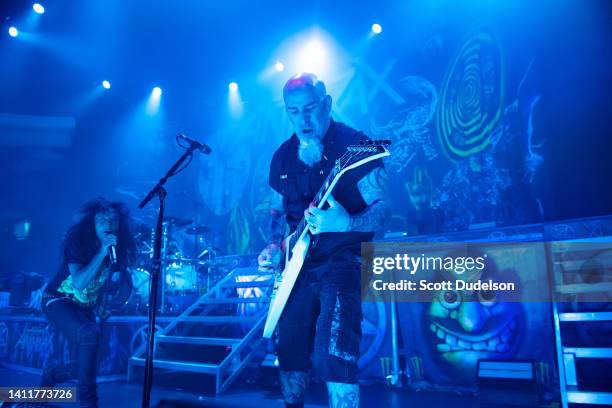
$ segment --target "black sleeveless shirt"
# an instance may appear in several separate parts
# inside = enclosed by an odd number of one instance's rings
[[[283,206],[286,213],[286,219],[292,233],[303,216],[304,210],[309,206],[337,159],[343,155],[347,146],[368,139],[366,135],[343,124],[332,120],[329,129],[322,141],[324,148],[322,160],[310,168],[298,158],[299,138],[294,134],[274,152],[270,168],[269,183],[272,188],[283,196]],[[322,233],[314,237],[308,253],[307,263],[319,264],[327,260],[346,259],[346,255],[359,256],[361,242],[371,241],[375,233],[371,232],[344,232],[340,233]],[[382,160],[378,159],[349,171],[342,176],[332,193],[334,197],[351,216],[365,210],[367,206],[358,189],[357,184],[361,179],[375,168],[383,166]]]

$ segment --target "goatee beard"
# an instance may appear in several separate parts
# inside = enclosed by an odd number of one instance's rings
[[[298,150],[298,158],[304,163],[311,168],[315,164],[321,161],[322,156],[323,152],[323,146],[320,139],[313,139],[306,141],[301,141]]]

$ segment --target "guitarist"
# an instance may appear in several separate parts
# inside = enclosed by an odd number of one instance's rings
[[[357,407],[359,403],[359,390],[357,378],[362,316],[360,294],[360,243],[372,240],[375,230],[381,227],[386,217],[388,205],[386,195],[387,174],[380,159],[366,164],[348,172],[341,178],[326,206],[321,210],[312,205],[312,200],[336,161],[344,152],[347,146],[366,139],[366,135],[331,119],[332,98],[327,93],[324,83],[313,74],[303,73],[289,79],[283,88],[284,105],[295,133],[277,149],[273,157],[270,168],[269,183],[277,196],[279,204],[272,211],[274,225],[285,227],[279,220],[283,215],[292,232],[304,216],[312,238],[304,264],[278,324],[277,350],[279,362],[281,390],[287,407],[303,407],[308,369],[312,368],[317,379],[326,382],[330,407]],[[269,245],[258,257],[262,269],[275,267],[280,257],[280,243],[283,233],[271,234],[278,241]]]
[[[108,201],[101,197],[85,204],[82,209],[82,218],[67,231],[63,245],[63,261],[61,267],[45,288],[42,300],[42,310],[46,318],[68,341],[71,353],[69,367],[55,362],[48,362],[43,370],[42,386],[50,387],[73,378],[78,378],[78,392],[81,407],[98,407],[96,377],[100,332],[95,319],[96,310],[102,317],[107,317],[102,304],[105,297],[122,284],[131,285],[126,267],[136,257],[136,245],[128,227],[128,212],[121,203]],[[110,260],[111,245],[115,247],[116,264]]]

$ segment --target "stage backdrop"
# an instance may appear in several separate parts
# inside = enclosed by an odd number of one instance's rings
[[[554,340],[551,303],[545,301],[549,292],[545,244],[541,242],[515,243],[509,235],[501,239],[509,244],[470,243],[470,250],[487,255],[486,279],[516,282],[516,295],[510,300],[505,292],[485,291],[439,291],[430,303],[398,302],[398,312],[406,353],[406,364],[412,380],[417,386],[458,387],[477,388],[477,365],[479,360],[525,360],[534,363],[537,384],[544,390],[552,390],[556,383]],[[442,256],[452,255],[432,245],[421,246],[426,253]],[[419,271],[419,279],[435,280],[434,272]],[[490,230],[482,236],[483,240],[500,236],[500,231]]]
[[[384,161],[390,176],[393,216],[384,230],[421,234],[464,230],[479,223],[494,226],[517,225],[541,219],[539,198],[531,191],[546,157],[541,148],[546,136],[533,127],[533,117],[542,95],[534,80],[534,55],[523,55],[518,59],[508,59],[505,41],[495,31],[481,27],[467,30],[455,38],[436,33],[424,41],[416,55],[402,52],[387,52],[374,64],[364,59],[354,59],[346,71],[326,80],[329,92],[333,98],[333,118],[363,131],[373,139],[391,139],[391,157]],[[258,252],[267,240],[269,202],[271,198],[268,177],[270,160],[274,150],[291,134],[279,90],[266,99],[245,103],[243,119],[232,121],[211,140],[215,154],[200,160],[197,183],[207,223],[227,226],[216,240],[230,253]]]

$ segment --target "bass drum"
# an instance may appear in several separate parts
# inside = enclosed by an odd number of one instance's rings
[[[169,262],[165,269],[165,273],[166,293],[173,294],[179,294],[196,293],[198,286],[196,269],[190,259],[179,259]]]

